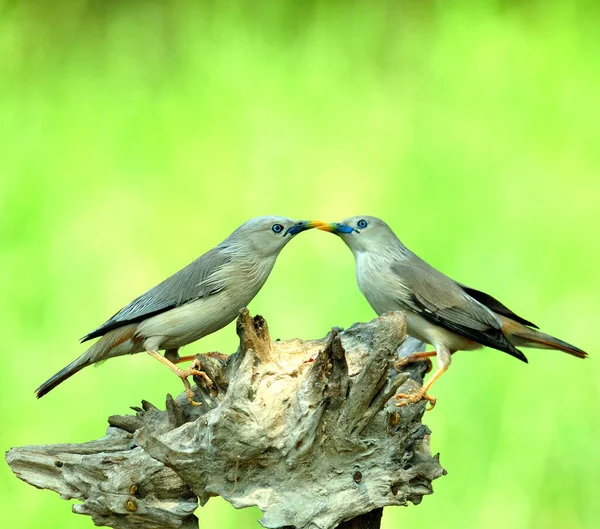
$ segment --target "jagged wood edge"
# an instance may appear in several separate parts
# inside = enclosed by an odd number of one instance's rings
[[[126,528],[137,527],[142,523],[146,527],[195,527],[198,521],[193,514],[196,504],[193,484],[188,485],[185,472],[173,472],[168,450],[160,455],[152,448],[152,457],[138,445],[145,445],[144,434],[155,439],[197,419],[219,406],[227,395],[228,384],[234,379],[244,361],[276,362],[266,323],[261,317],[251,318],[247,311],[243,311],[236,325],[241,342],[240,350],[223,361],[222,357],[201,355],[203,367],[215,382],[216,395],[201,386],[195,390],[203,405],[199,408],[190,407],[182,393],[176,400],[168,396],[164,413],[144,400],[142,408],[134,408],[136,416],[113,416],[109,418],[110,427],[105,438],[80,445],[56,445],[17,448],[7,452],[7,461],[20,478],[40,488],[51,488],[59,492],[64,499],[80,498],[85,503],[73,506],[73,512],[91,515],[95,524]],[[328,413],[342,406],[348,386],[347,365],[339,334],[335,331],[329,334],[325,348],[310,368],[311,375],[302,389],[306,395],[327,389]],[[337,421],[337,428],[349,438],[362,433],[404,380],[400,375],[393,378],[380,376],[369,399],[364,394],[348,395],[349,401]],[[134,480],[116,479],[112,470],[117,461],[120,465],[129,460],[139,476]],[[375,360],[366,364],[356,378],[356,382],[374,372],[381,372],[381,365]],[[402,419],[422,416],[422,405],[402,408]],[[415,364],[410,375],[419,383],[425,371],[423,365]],[[90,476],[104,475],[96,488]],[[421,496],[412,494],[405,498],[418,504]],[[435,470],[432,475],[443,473],[434,457]],[[424,426],[418,435],[427,438],[428,432]],[[199,493],[204,502],[213,494]],[[92,453],[98,458],[95,464],[89,464]],[[424,484],[424,493],[431,493],[430,485]],[[297,432],[298,441],[308,433]],[[425,461],[429,455],[424,453],[419,455]],[[147,473],[139,474],[140,469],[148,469]],[[231,501],[227,494],[220,494]],[[319,413],[325,413],[325,405]],[[81,464],[85,458],[87,466]],[[161,488],[160,483],[169,485]],[[232,391],[230,398],[236,398]]]

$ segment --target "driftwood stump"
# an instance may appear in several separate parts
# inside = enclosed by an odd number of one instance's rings
[[[252,318],[244,308],[236,324],[241,343],[238,352],[227,357],[215,354],[197,356],[215,385],[209,390],[198,377],[194,389],[199,407],[190,406],[184,392],[175,399],[168,395],[164,412],[144,400],[135,415],[111,416],[106,437],[89,443],[12,448],[5,457],[17,477],[37,487],[57,491],[63,499],[83,500],[72,511],[92,516],[94,524],[122,528],[195,528],[199,520],[192,513],[212,496],[220,495],[237,508],[257,505],[265,514],[259,523],[268,528],[326,529],[335,528],[378,528],[383,506],[419,504],[423,495],[432,493],[431,482],[444,473],[437,456],[430,456],[428,428],[421,423],[425,402],[400,408],[394,406],[396,393],[417,389],[430,365],[424,362],[409,365],[405,374],[392,368],[398,354],[408,354],[423,346],[414,339],[405,340],[405,321],[402,313],[388,313],[368,323],[359,323],[344,331],[334,330],[321,340],[271,341],[265,320],[259,316]]]

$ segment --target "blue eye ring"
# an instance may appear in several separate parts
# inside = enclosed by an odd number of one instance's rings
[[[283,225],[279,224],[274,224],[271,229],[272,229],[273,232],[277,234],[281,233],[284,229]]]
[[[362,219],[358,221],[357,226],[357,227],[362,229],[366,228],[368,224],[366,220]]]

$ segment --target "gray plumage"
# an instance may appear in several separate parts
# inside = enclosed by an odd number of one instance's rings
[[[82,338],[82,342],[104,335],[109,331],[129,323],[137,322],[141,320],[192,301],[201,299],[218,293],[225,287],[227,274],[227,265],[232,262],[232,247],[227,245],[225,241],[151,289],[134,300],[99,327]]]
[[[145,351],[153,353],[159,350],[173,350],[195,341],[229,324],[260,290],[268,277],[281,250],[296,234],[322,223],[306,221],[300,222],[281,217],[259,217],[248,221],[237,229],[219,245],[134,300],[102,325],[85,336],[82,341],[102,337],[82,355],[35,390],[39,398],[84,367],[113,357]]]
[[[493,312],[465,292],[458,284],[423,261],[415,255],[407,260],[395,262],[389,267],[405,288],[398,291],[396,301],[405,309],[420,315],[428,321],[475,341],[482,345],[486,345],[508,353],[526,362],[526,357],[511,344],[501,332],[502,322]]]
[[[340,235],[355,256],[357,281],[361,291],[378,314],[401,309],[406,312],[408,334],[435,347],[439,368],[437,376],[447,368],[453,351],[476,349],[484,345],[503,351],[525,362],[527,357],[514,346],[558,349],[581,358],[586,356],[585,352],[563,341],[538,331],[534,324],[516,314],[492,296],[454,281],[428,264],[403,245],[386,223],[377,218],[368,216],[355,216],[334,224],[323,225],[320,229]]]

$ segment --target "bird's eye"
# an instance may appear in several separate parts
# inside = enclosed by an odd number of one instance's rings
[[[272,227],[272,231],[275,233],[281,233],[284,229],[284,227],[280,224],[274,224]]]
[[[368,224],[366,220],[362,219],[358,221],[357,226],[357,227],[362,229],[366,228]]]

